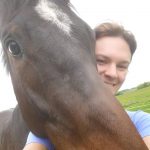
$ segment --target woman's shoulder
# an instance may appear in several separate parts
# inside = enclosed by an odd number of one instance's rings
[[[44,145],[48,150],[54,150],[54,146],[53,145],[49,139],[37,136],[31,132],[29,132],[26,144],[27,146],[27,144],[36,143]]]
[[[146,112],[139,110],[137,111],[126,111],[132,121],[140,134],[142,137],[149,136],[150,136],[150,114]]]
[[[129,116],[131,119],[136,119],[134,120],[139,119],[137,120],[142,119],[147,119],[145,118],[150,119],[150,114],[141,110],[133,111],[127,111],[129,110],[126,111]]]

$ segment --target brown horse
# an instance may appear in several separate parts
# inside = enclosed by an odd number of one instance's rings
[[[79,18],[70,8],[68,0],[0,0],[0,36],[2,44],[5,62],[10,73],[16,97],[24,119],[31,131],[38,135],[48,137],[55,146],[56,150],[108,150],[112,149],[117,150],[146,150],[147,148],[123,109],[117,101],[105,87],[98,74],[96,68],[95,56],[94,52],[95,46],[95,41],[93,32],[86,23]]]

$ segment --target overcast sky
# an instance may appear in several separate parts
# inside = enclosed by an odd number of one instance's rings
[[[127,78],[121,89],[124,89],[131,88],[137,85],[147,81],[150,81],[150,71],[149,67],[150,63],[150,9],[149,0],[94,0],[71,0],[72,3],[75,7],[77,11],[79,16],[93,28],[98,24],[107,21],[112,21],[117,22],[121,24],[127,29],[133,32],[136,38],[138,45],[137,50],[134,56],[131,64],[129,68],[129,72],[127,76]],[[16,104],[15,96],[14,96],[11,83],[10,78],[7,76],[0,59],[0,110],[3,110],[12,107],[14,107]]]

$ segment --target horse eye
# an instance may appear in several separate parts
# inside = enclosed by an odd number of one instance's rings
[[[11,40],[7,42],[7,46],[8,50],[13,56],[17,56],[21,55],[22,52],[20,47],[16,41],[12,40]]]

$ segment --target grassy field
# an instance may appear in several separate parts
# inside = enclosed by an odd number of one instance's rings
[[[120,95],[116,96],[117,98],[121,103],[125,109],[130,110],[142,110],[146,112],[149,112],[150,114],[150,86],[140,89],[135,88],[127,91]]]

